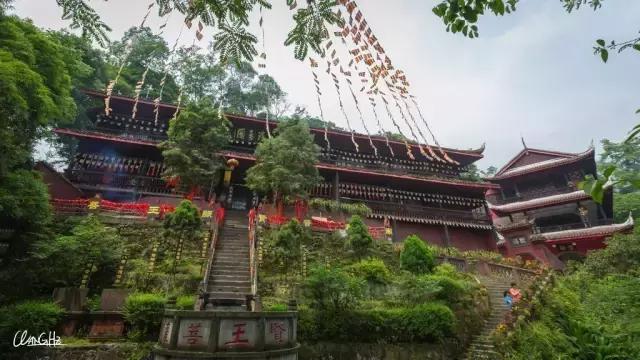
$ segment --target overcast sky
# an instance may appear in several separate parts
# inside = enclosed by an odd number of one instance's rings
[[[486,141],[487,149],[479,166],[502,165],[522,149],[521,135],[529,147],[575,152],[586,150],[592,139],[597,143],[604,138],[620,140],[631,127],[640,120],[634,113],[640,106],[640,73],[638,69],[640,54],[633,50],[611,55],[607,64],[592,54],[592,46],[598,38],[624,40],[634,37],[639,29],[640,1],[607,1],[597,13],[587,8],[571,14],[566,13],[558,0],[521,0],[515,15],[501,17],[485,16],[479,21],[480,39],[470,39],[449,33],[430,9],[440,1],[410,0],[361,0],[359,4],[369,24],[396,66],[404,70],[425,114],[442,145],[461,149],[476,148]],[[286,34],[292,26],[291,14],[282,0],[274,0],[274,9],[265,13],[267,70],[287,92],[291,103],[304,105],[313,116],[319,114],[309,67],[293,58],[293,49],[283,45]],[[112,38],[120,38],[126,29],[139,24],[149,2],[140,0],[89,1],[113,29]],[[58,29],[67,26],[54,0],[16,0],[14,13],[31,18],[39,27]],[[322,78],[325,119],[346,126],[337,106],[336,95],[326,76]],[[342,97],[355,130],[363,130],[352,100],[347,92]],[[174,14],[164,35],[168,43],[173,43],[181,26],[179,16]],[[361,104],[370,128],[376,127],[364,97]],[[161,21],[155,14],[148,24],[156,31]],[[392,123],[383,115],[384,128],[392,131]],[[205,38],[210,40],[213,30],[207,29]],[[191,34],[183,38],[189,45],[193,38]]]

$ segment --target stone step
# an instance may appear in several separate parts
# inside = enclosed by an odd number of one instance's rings
[[[250,281],[247,276],[247,280],[230,280],[215,278],[211,278],[210,276],[209,284],[217,286],[226,286],[245,287],[249,287],[251,286]]]
[[[232,259],[226,258],[228,259],[215,259],[213,264],[213,268],[220,267],[234,267],[246,269],[248,270],[249,269],[249,265],[247,259]]]
[[[249,292],[245,293],[240,293],[220,292],[208,292],[209,294],[210,299],[220,299],[241,300],[246,300],[246,295],[250,293]]]
[[[220,275],[244,276],[249,276],[250,274],[248,269],[244,269],[238,270],[239,269],[221,268],[217,268],[216,270],[215,266],[211,274],[211,275],[215,276]]]
[[[207,292],[212,293],[212,292],[231,293],[235,293],[244,294],[252,292],[250,286],[237,287],[233,286],[225,286],[211,285],[212,284],[208,285]]]
[[[210,275],[209,280],[211,282],[226,282],[224,281],[233,282],[249,282],[250,280],[250,275],[247,273],[246,275],[230,274],[214,274]]]

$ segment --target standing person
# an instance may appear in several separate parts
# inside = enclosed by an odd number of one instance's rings
[[[522,295],[520,291],[517,287],[517,284],[514,282],[511,283],[511,287],[509,290],[509,294],[511,295],[513,302],[514,303],[519,302],[522,296]]]

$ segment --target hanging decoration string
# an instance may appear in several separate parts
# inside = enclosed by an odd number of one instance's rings
[[[267,57],[266,53],[265,30],[263,22],[264,22],[263,15],[263,9],[262,4],[259,9],[260,13],[259,25],[261,29],[262,37],[262,52],[259,57],[258,68],[263,70],[266,75],[266,63]],[[266,117],[265,127],[268,138],[271,138],[270,124],[269,119],[269,114],[270,98],[268,90],[267,92],[267,103],[265,107]]]
[[[113,91],[119,80],[125,65],[126,65],[129,56],[133,48],[134,35],[125,45],[125,51],[119,67],[115,78],[109,81],[106,88],[106,94],[104,102],[105,104],[105,115],[109,116],[112,109],[110,107],[110,102]],[[148,7],[146,14],[145,14],[141,23],[138,28],[139,29],[143,28],[156,2],[152,2]]]
[[[365,91],[368,81],[366,77],[367,73],[365,72],[361,72],[355,59],[352,53],[348,48],[344,37],[350,33],[345,22],[343,22],[342,31],[335,32],[335,35],[340,37],[341,42],[351,57],[349,64],[349,68],[353,68],[360,78],[363,85],[359,92],[362,93]],[[395,156],[392,148],[390,145],[386,132],[382,126],[377,114],[375,99],[371,97],[369,97],[370,104],[377,123],[379,133],[384,137],[386,145],[390,152],[391,156]],[[365,129],[369,138],[370,142],[377,157],[378,154],[378,149],[374,146],[369,132],[363,119],[362,114],[358,105],[358,101],[350,86],[351,93],[354,99]]]
[[[134,103],[132,109],[132,114],[131,118],[134,119],[136,118],[138,103],[139,103],[140,95],[145,83],[146,77],[150,69],[151,63],[149,62],[145,68],[145,70],[142,75],[140,80],[136,84],[135,90]],[[159,28],[160,30],[157,36],[161,37],[164,33],[166,27],[171,17],[171,12],[169,12],[167,17],[165,21]],[[149,56],[151,58],[156,52],[154,49]]]
[[[410,144],[407,142],[406,137],[402,135],[402,131],[400,127],[397,123],[392,113],[389,108],[388,103],[388,102],[384,96],[385,95],[378,91],[377,92],[383,101],[387,114],[390,119],[398,132],[403,136],[403,141],[407,150],[407,155],[411,160],[415,160]]]
[[[357,45],[363,38],[365,46],[364,48],[365,52],[357,57],[364,60],[370,68],[373,82],[372,89],[377,89],[380,78],[381,79],[391,78],[392,85],[384,81],[390,91],[400,90],[401,96],[411,96],[408,90],[409,84],[402,70],[396,69],[394,74],[390,75],[389,71],[394,70],[391,60],[378,41],[372,30],[368,25],[361,11],[357,7],[356,1],[351,0],[339,0],[339,3],[345,7],[350,17],[349,20],[351,26],[352,39]],[[366,51],[368,47],[366,45],[367,41],[372,45],[376,53],[376,58],[380,63],[376,65],[373,57],[369,51]],[[442,149],[436,141],[435,142],[446,161],[456,164]],[[344,35],[348,34],[349,30],[348,27],[343,33]],[[354,12],[357,27],[353,23]],[[425,118],[421,117],[424,124],[427,124]],[[435,138],[432,131],[428,128],[431,135]],[[430,150],[430,147],[427,142],[426,147]],[[411,100],[416,104],[415,98]],[[410,109],[406,110],[412,115]],[[414,121],[416,128],[418,124]],[[429,153],[433,153],[432,149]],[[426,144],[426,138],[424,139]]]
[[[326,72],[331,75],[333,81],[335,86],[336,92],[338,98],[339,106],[345,120],[348,129],[351,134],[351,140],[354,146],[357,153],[359,153],[359,144],[355,140],[355,134],[348,117],[345,111],[344,106],[342,100],[342,96],[339,83],[339,79],[332,70],[332,65],[337,66],[339,63],[339,59],[335,57],[336,53],[335,48],[331,53],[331,61],[327,60],[327,68]],[[326,49],[330,49],[333,41],[329,40],[325,47]],[[322,54],[322,57],[325,58],[325,54]]]
[[[154,104],[155,125],[157,126],[159,117],[159,112],[160,102],[162,101],[163,93],[169,71],[170,59],[174,56],[180,39],[186,26],[186,22],[182,24],[182,25],[178,35],[173,45],[170,53],[169,58],[165,65],[163,72],[163,76],[160,82],[160,88],[159,92],[158,97],[153,100]]]
[[[327,147],[327,151],[331,151],[331,146],[328,137],[328,124],[325,120],[324,115],[321,99],[320,82],[317,74],[315,70],[318,66],[318,62],[313,59],[314,58],[309,57],[310,67],[313,77],[314,84],[316,91],[317,102],[319,107],[320,117],[323,123],[324,127],[324,139],[326,143]]]

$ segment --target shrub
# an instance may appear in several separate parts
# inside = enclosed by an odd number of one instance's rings
[[[436,295],[437,299],[445,301],[450,304],[461,303],[468,293],[469,287],[467,282],[443,275],[424,275],[424,281],[433,281],[440,289]]]
[[[356,276],[365,279],[367,282],[375,284],[387,284],[391,281],[392,274],[381,259],[371,258],[370,259],[362,260],[348,267],[347,271]]]
[[[304,286],[305,295],[309,299],[316,309],[324,311],[341,312],[356,306],[361,298],[363,293],[364,285],[363,281],[351,276],[339,268],[328,268],[323,266],[312,268]]]
[[[366,310],[356,310],[339,313],[316,312],[307,310],[301,312],[299,324],[300,336],[304,341],[319,340],[336,340],[352,342],[378,342],[382,341],[395,342],[436,341],[452,334],[455,324],[455,318],[453,313],[447,306],[436,303],[429,303],[410,308],[382,308]]]
[[[196,302],[196,300],[195,296],[191,295],[181,295],[183,296],[178,296],[176,300],[176,309],[181,310],[193,310]]]
[[[163,296],[155,294],[143,293],[137,293],[131,295],[126,299],[123,311],[125,319],[132,327],[131,337],[138,340],[143,339],[153,339],[157,336],[162,319],[166,300]]]
[[[397,302],[401,304],[412,305],[423,303],[434,299],[435,297],[442,289],[436,281],[427,276],[417,276],[409,275],[401,278],[395,296]]]
[[[13,338],[13,334],[19,330],[25,330],[31,335],[37,335],[54,329],[58,322],[62,318],[64,311],[58,304],[52,302],[36,301],[26,301],[18,304],[0,309],[0,332],[5,339],[8,334]]]
[[[405,239],[403,249],[400,256],[400,264],[402,269],[407,270],[415,274],[422,274],[431,272],[435,265],[435,258],[431,250],[417,235],[411,235]]]
[[[373,243],[373,240],[368,231],[367,227],[360,216],[355,215],[351,217],[349,222],[349,226],[347,230],[347,235],[349,247],[352,249],[357,257],[361,257],[366,255],[369,251]]]
[[[276,312],[284,312],[288,311],[288,307],[287,304],[281,303],[274,303],[276,304],[271,304],[267,306],[265,306],[263,310],[265,311]]]

